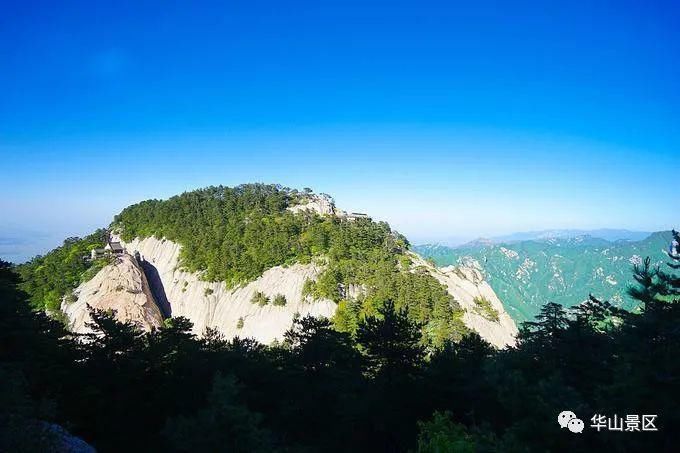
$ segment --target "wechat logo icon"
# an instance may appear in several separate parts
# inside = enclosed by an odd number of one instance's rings
[[[584,427],[584,423],[582,420],[578,419],[575,413],[571,411],[562,411],[558,416],[558,422],[561,428],[567,428],[573,433],[582,433]]]

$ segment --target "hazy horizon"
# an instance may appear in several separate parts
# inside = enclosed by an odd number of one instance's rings
[[[93,232],[96,228],[106,228],[117,213],[126,206],[122,206],[110,215],[108,219],[102,220],[106,215],[99,215],[98,218],[75,219],[71,222],[64,222],[59,227],[52,229],[41,229],[37,226],[32,226],[28,228],[8,222],[0,223],[0,259],[16,263],[24,262],[37,255],[41,255],[62,244],[65,238],[77,236],[81,237]],[[375,216],[370,210],[365,210],[376,221],[387,221],[392,228],[405,235],[412,244],[416,245],[429,243],[456,246],[481,238],[501,239],[510,236],[560,230],[583,231],[609,230],[616,231],[627,231],[633,233],[649,233],[670,230],[673,226],[659,228],[643,229],[619,228],[607,226],[588,228],[578,228],[548,227],[513,230],[489,229],[477,232],[466,232],[462,230],[443,231],[439,233],[423,234],[409,229],[410,224],[406,223],[400,224],[387,218]],[[339,208],[355,211],[361,211],[355,207],[338,203],[334,196]],[[301,189],[305,187],[300,186],[293,188]],[[144,200],[140,199],[134,203]],[[317,192],[327,192],[315,190]]]

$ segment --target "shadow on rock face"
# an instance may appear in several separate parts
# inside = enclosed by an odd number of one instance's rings
[[[165,290],[157,268],[149,262],[143,259],[137,258],[144,272],[155,300],[164,317],[168,318],[172,316],[172,308],[167,298]]]

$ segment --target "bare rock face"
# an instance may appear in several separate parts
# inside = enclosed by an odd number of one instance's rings
[[[335,205],[333,200],[330,196],[323,194],[318,195],[314,194],[310,196],[300,204],[287,208],[290,212],[297,213],[307,211],[317,213],[321,215],[331,215],[335,214]]]
[[[114,258],[113,263],[106,266],[99,271],[92,280],[84,283],[74,290],[76,301],[70,303],[63,301],[61,308],[69,319],[69,326],[71,330],[79,333],[90,331],[85,324],[91,321],[87,306],[102,310],[115,310],[117,319],[124,322],[129,321],[136,324],[142,329],[147,331],[161,326],[164,318],[154,300],[144,273],[134,258],[126,253]]]
[[[447,288],[447,290],[465,311],[463,321],[468,328],[477,332],[480,336],[493,345],[499,348],[515,345],[518,330],[514,322],[505,310],[501,302],[491,287],[484,279],[482,272],[474,263],[464,266],[449,266],[442,268],[435,267],[416,254],[411,254],[414,268],[424,268],[431,275]]]
[[[312,300],[303,297],[302,290],[306,280],[315,280],[324,269],[314,264],[295,264],[287,267],[279,266],[268,269],[256,280],[235,288],[229,288],[222,282],[207,282],[200,279],[200,275],[179,269],[180,245],[171,241],[151,238],[137,239],[125,244],[127,252],[138,255],[151,280],[151,287],[157,288],[156,295],[161,292],[161,298],[166,299],[171,317],[182,316],[188,318],[194,325],[194,332],[201,335],[207,327],[217,329],[228,337],[236,336],[253,338],[265,344],[284,339],[283,335],[291,326],[295,315],[332,317],[337,305],[328,299]],[[252,302],[254,296],[258,291],[268,298],[269,302],[262,306]],[[274,306],[273,302],[277,295],[285,296],[285,305]]]
[[[173,316],[185,316],[193,322],[196,333],[202,333],[205,327],[214,327],[228,336],[252,337],[264,343],[282,339],[284,333],[291,326],[294,314],[333,317],[337,305],[329,300],[307,300],[302,297],[302,288],[306,279],[315,280],[323,269],[312,264],[283,267],[278,266],[265,271],[262,276],[246,285],[230,290],[221,282],[207,282],[200,280],[199,275],[179,270],[180,245],[168,240],[147,238],[133,240],[125,245],[129,253],[138,253],[148,266],[154,268],[165,292]],[[423,267],[444,286],[465,311],[463,318],[465,324],[495,346],[500,348],[515,344],[517,328],[493,290],[484,279],[481,271],[473,266],[437,269],[416,254],[410,254],[415,267]],[[255,292],[261,292],[272,300],[278,294],[284,295],[287,302],[282,308],[271,304],[261,307],[250,302]],[[496,318],[481,308],[476,300],[487,300]],[[352,297],[361,288],[349,288],[348,296]]]

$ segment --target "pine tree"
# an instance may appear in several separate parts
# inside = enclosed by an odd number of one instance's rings
[[[668,253],[671,261],[665,264],[672,271],[668,271],[659,266],[651,266],[648,257],[642,266],[634,266],[634,277],[638,285],[630,289],[630,294],[641,302],[640,313],[630,315],[614,338],[617,359],[616,380],[602,392],[612,406],[624,409],[634,407],[647,413],[658,414],[666,435],[662,438],[655,439],[656,445],[644,445],[644,449],[669,450],[680,441],[680,413],[677,409],[680,405],[680,330],[680,279],[673,271],[680,268],[680,239],[677,232],[673,231],[674,241]]]
[[[369,375],[384,377],[388,382],[399,376],[408,376],[413,374],[418,368],[424,358],[424,349],[420,343],[420,332],[421,326],[409,320],[407,308],[396,310],[394,304],[391,300],[387,300],[378,310],[378,316],[367,316],[358,326],[356,336],[358,342],[367,359]]]
[[[520,340],[525,341],[540,340],[546,342],[551,343],[560,336],[569,324],[569,320],[567,314],[562,305],[553,302],[549,302],[542,307],[540,312],[536,317],[536,321],[528,321],[523,324],[520,334]]]
[[[218,373],[213,382],[213,386],[207,401],[207,406],[191,416],[179,416],[169,419],[163,432],[174,450],[183,452],[202,451],[258,452],[266,452],[277,451],[273,447],[271,433],[260,426],[262,418],[260,414],[253,412],[239,400],[240,387],[232,375],[222,376]]]

